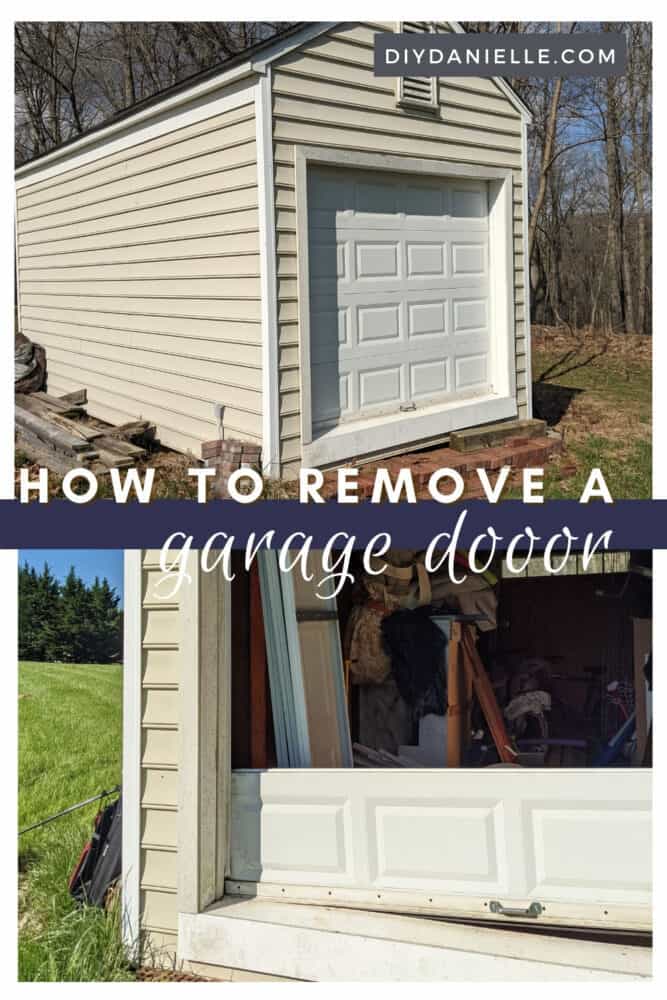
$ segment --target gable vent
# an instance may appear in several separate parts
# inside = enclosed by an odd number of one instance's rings
[[[398,78],[397,101],[399,105],[414,107],[431,110],[438,110],[438,77],[427,77],[407,76]],[[416,34],[435,33],[435,22],[399,22],[399,32]]]

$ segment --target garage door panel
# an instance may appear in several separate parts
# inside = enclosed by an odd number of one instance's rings
[[[508,885],[508,868],[503,835],[504,819],[502,802],[490,800],[478,802],[438,800],[427,802],[408,798],[403,801],[370,801],[368,813],[368,829],[369,874],[374,886],[380,888],[411,888],[443,892],[465,892],[475,885],[480,892],[506,893]],[[406,842],[411,842],[411,850],[406,852]]]
[[[354,243],[355,274],[356,280],[364,282],[370,279],[386,278],[397,279],[400,275],[401,245],[399,240],[389,240],[384,242],[357,240]]]
[[[346,905],[337,895],[309,895],[308,886],[350,886],[367,905],[392,905],[392,890],[404,893],[401,905],[426,910],[431,902],[436,912],[460,912],[492,917],[491,901],[521,910],[535,900],[545,907],[536,922],[637,928],[651,926],[651,772],[643,769],[488,769],[327,769],[290,771],[236,772],[232,775],[230,878],[276,884],[279,897],[289,885],[297,886],[300,900]]]
[[[447,260],[447,244],[443,241],[427,241],[423,240],[406,242],[405,247],[405,277],[409,279],[418,279],[425,278],[429,280],[435,276],[443,278],[447,276],[446,264]]]
[[[407,404],[424,405],[484,392],[488,388],[489,360],[488,198],[485,183],[346,169],[316,169],[310,173],[310,284],[313,427],[331,426],[338,419],[361,419],[373,411],[392,412]]]
[[[357,330],[356,343],[361,346],[371,343],[376,345],[378,341],[389,342],[394,342],[401,339],[402,328],[401,317],[401,302],[391,303],[369,303],[365,305],[358,305],[356,310]]]
[[[425,400],[451,391],[451,386],[448,359],[420,361],[412,362],[409,367],[410,398],[414,400]]]
[[[532,847],[527,860],[529,889],[535,895],[546,894],[551,898],[567,899],[571,891],[571,880],[576,877],[580,893],[598,899],[600,892],[619,901],[639,901],[651,891],[650,872],[645,861],[651,854],[651,811],[644,805],[620,802],[598,803],[593,810],[586,801],[563,801],[556,804],[547,802],[531,802],[524,804],[524,822],[527,828],[527,837]],[[622,855],[624,860],[621,866],[617,861]]]
[[[370,407],[385,406],[394,403],[399,404],[404,397],[404,366],[400,364],[389,364],[385,364],[376,368],[368,368],[360,372],[358,378],[359,391],[358,408],[363,411]]]
[[[452,329],[455,335],[469,334],[473,332],[486,331],[488,323],[488,298],[479,296],[467,296],[463,294],[458,294],[452,301]]]
[[[469,390],[474,387],[485,387],[488,383],[488,356],[484,354],[474,354],[456,358],[454,367],[455,373],[455,384],[457,389]]]
[[[352,373],[340,373],[337,363],[324,363],[313,366],[312,375],[312,389],[318,400],[318,411],[321,421],[330,423],[348,417],[356,397]]]
[[[488,269],[487,259],[488,255],[488,248],[486,243],[481,241],[463,241],[457,240],[451,242],[449,247],[451,258],[450,273],[452,277],[462,276],[467,278],[478,277],[487,277]]]

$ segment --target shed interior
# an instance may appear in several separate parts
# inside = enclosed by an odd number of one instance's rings
[[[585,572],[581,556],[572,556],[558,575],[545,574],[541,556],[530,561],[522,575],[510,575],[499,559],[484,577],[469,575],[465,585],[453,585],[445,573],[426,574],[422,552],[391,550],[388,574],[365,575],[359,556],[352,568],[355,584],[346,584],[335,602],[324,602],[313,596],[313,588],[276,571],[273,589],[264,562],[245,573],[239,563],[232,589],[232,768],[315,767],[417,768],[509,766],[548,767],[642,767],[652,765],[651,553],[635,551],[598,554]],[[466,555],[456,556],[464,567]]]

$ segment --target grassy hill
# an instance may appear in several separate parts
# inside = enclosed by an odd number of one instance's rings
[[[122,668],[118,665],[89,665],[23,663],[19,664],[19,829],[121,782],[121,744]],[[19,839],[19,979],[49,981],[113,981],[134,979],[121,954],[118,914],[106,915],[102,910],[76,908],[67,893],[67,880],[91,831],[98,804],[94,804]]]

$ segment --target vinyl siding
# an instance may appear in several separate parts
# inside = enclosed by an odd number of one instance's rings
[[[200,442],[219,436],[213,404],[223,404],[225,434],[261,443],[261,354],[259,238],[254,90],[247,90],[247,103],[215,114],[213,103],[208,114],[143,142],[141,128],[131,148],[103,155],[50,177],[20,186],[17,195],[18,281],[22,331],[47,349],[49,392],[62,393],[87,387],[90,413],[115,423],[140,418],[155,421],[163,444],[199,455]]]
[[[524,312],[521,123],[519,112],[491,79],[441,79],[439,89],[440,117],[398,108],[394,80],[373,76],[373,37],[377,30],[395,30],[394,22],[342,25],[276,62],[273,68],[274,151],[280,362],[280,437],[283,474],[294,474],[300,462],[300,391],[294,151],[295,143],[440,160],[513,169],[516,351],[517,391],[520,415],[526,414],[526,354]]]
[[[175,955],[177,927],[178,814],[179,722],[179,690],[182,666],[182,624],[180,618],[179,592],[171,601],[161,600],[155,589],[160,574],[158,550],[146,550],[142,559],[141,783],[140,928],[145,948],[156,965]]]

